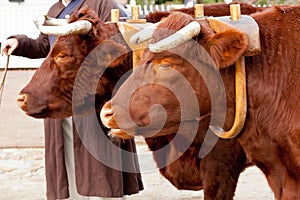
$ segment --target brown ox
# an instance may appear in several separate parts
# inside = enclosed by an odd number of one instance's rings
[[[113,59],[114,54],[121,55],[126,52],[126,45],[124,40],[120,37],[110,38],[120,33],[115,24],[102,24],[94,14],[88,10],[82,10],[71,16],[70,22],[81,20],[89,20],[93,25],[92,31],[84,35],[77,34],[59,37],[51,52],[45,60],[41,67],[37,70],[32,79],[28,84],[20,93],[18,100],[21,108],[29,115],[38,118],[50,117],[53,118],[63,118],[72,115],[72,106],[80,113],[91,111],[95,106],[97,111],[104,102],[110,98],[114,87],[121,76],[132,67],[131,54],[127,53],[114,62],[110,63]],[[200,160],[198,157],[199,146],[197,141],[175,162],[168,166],[160,169],[160,172],[178,188],[183,189],[198,190],[204,188],[206,199],[233,199],[236,184],[240,173],[246,167],[246,157],[240,145],[232,140],[228,141],[218,141],[213,154]],[[173,135],[159,137],[159,140],[148,138],[147,143],[152,151],[155,151],[169,143]],[[164,162],[171,157],[174,149],[168,149],[162,154],[154,153],[154,157],[159,166],[164,166]],[[80,83],[81,87],[76,88],[76,99],[72,98],[75,79],[81,66],[80,76],[85,76]],[[211,8],[207,7],[208,11],[212,10],[208,15],[214,15],[212,11],[216,12],[215,15],[229,15],[229,10],[218,7],[216,11],[211,4]],[[108,64],[109,66],[99,80],[97,74],[101,73]],[[97,51],[92,51],[100,42],[102,47]],[[204,118],[202,126],[209,122],[208,118]],[[95,90],[89,89],[95,84],[98,86]],[[218,153],[223,149],[227,149],[222,155]],[[202,137],[197,139],[202,141]],[[204,136],[204,132],[200,134]]]
[[[104,24],[87,6],[72,15],[68,23],[84,20],[91,22],[93,28],[86,34],[74,33],[59,37],[45,60],[42,64],[36,71],[31,80],[21,91],[18,98],[19,105],[27,115],[37,118],[64,118],[72,115],[72,100],[73,102],[73,107],[80,113],[94,110],[96,105],[96,110],[100,109],[105,100],[110,98],[114,87],[120,77],[132,68],[132,57],[131,52],[125,41],[122,37],[116,23]],[[76,91],[73,90],[76,77],[78,80]],[[81,68],[80,75],[76,72]],[[77,97],[72,99],[73,93]],[[96,48],[98,45],[102,48]],[[100,79],[101,72],[103,74]],[[117,54],[119,58],[115,57]]]
[[[135,135],[152,135],[159,142],[159,135],[175,134],[180,122],[190,123],[200,121],[198,133],[204,132],[208,129],[207,122],[202,123],[203,119],[211,115],[211,106],[212,102],[204,78],[212,82],[217,81],[211,77],[202,77],[191,62],[201,67],[201,74],[210,75],[207,71],[215,71],[202,49],[206,50],[214,61],[223,81],[226,92],[226,99],[227,105],[224,129],[229,129],[233,122],[235,105],[234,88],[234,70],[233,63],[245,52],[248,42],[244,33],[234,30],[217,33],[213,31],[206,20],[200,20],[201,30],[194,38],[172,49],[158,53],[146,52],[140,64],[118,91],[112,100],[103,107],[101,113],[102,120],[107,127],[115,129],[111,132],[123,137],[129,137]],[[247,158],[263,171],[274,194],[276,199],[300,199],[300,109],[299,105],[300,101],[300,31],[300,6],[276,7],[251,15],[259,25],[262,51],[260,55],[245,58],[246,67],[247,95],[248,110],[245,125],[235,141],[240,143],[247,154]],[[169,88],[174,84],[177,88],[182,75],[186,79],[195,92],[200,109],[200,118],[194,111],[196,107],[191,101],[191,109],[181,110],[177,97]],[[180,13],[176,13],[169,16],[159,27],[168,29],[158,29],[154,34],[152,41],[153,47],[164,38],[172,34],[170,29],[178,31],[194,20],[190,16]],[[225,156],[224,166],[227,158],[232,159],[232,154],[228,153],[228,149],[216,149]],[[140,86],[128,98],[130,88]],[[208,171],[216,164],[211,162],[206,165]],[[200,166],[192,163],[188,164],[196,171],[200,170],[194,166]],[[209,191],[205,191],[205,195],[214,195]],[[218,90],[218,83],[211,91]],[[163,127],[159,121],[165,120]],[[130,115],[131,118],[121,118]],[[198,134],[196,138],[203,138]],[[186,85],[180,86],[187,89]],[[219,153],[213,151],[213,155]],[[190,97],[186,96],[188,102]],[[187,133],[187,138],[191,137]],[[197,157],[192,157],[196,161]]]

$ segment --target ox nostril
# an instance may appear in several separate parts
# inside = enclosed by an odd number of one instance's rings
[[[112,109],[104,109],[103,112],[104,117],[107,118],[111,118],[113,116],[114,112]]]
[[[111,107],[111,104],[110,103],[106,103],[101,110],[100,115],[101,120],[106,127],[110,128],[111,124],[113,120],[114,111]]]
[[[18,104],[20,108],[24,109],[26,105],[27,95],[25,94],[19,94],[17,100]]]

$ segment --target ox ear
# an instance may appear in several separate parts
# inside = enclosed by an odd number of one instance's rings
[[[98,60],[98,64],[107,66],[110,68],[115,67],[121,64],[127,57],[128,56],[126,47],[123,45],[116,42],[112,40],[105,40],[100,44],[101,50],[101,55]]]
[[[237,59],[241,56],[242,56],[248,46],[248,40],[246,34],[243,33],[236,30],[228,30],[223,32],[217,33],[209,40],[209,48],[210,54],[219,68],[225,68],[234,64]]]

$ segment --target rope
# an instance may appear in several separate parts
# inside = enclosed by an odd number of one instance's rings
[[[5,68],[4,73],[0,87],[0,105],[1,107],[2,96],[4,88],[4,85],[8,69],[9,61],[9,56],[10,58],[9,54],[7,57],[6,64]]]

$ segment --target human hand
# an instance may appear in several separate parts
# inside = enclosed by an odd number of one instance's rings
[[[17,47],[19,43],[17,39],[15,38],[10,38],[6,40],[2,43],[1,48],[1,55],[5,54],[6,55],[11,55],[13,52]]]

